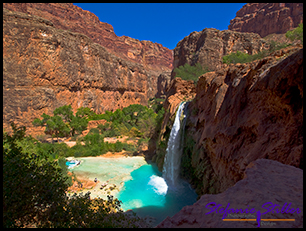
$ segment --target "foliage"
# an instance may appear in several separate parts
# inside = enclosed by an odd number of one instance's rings
[[[239,63],[247,63],[256,60],[261,59],[269,55],[270,53],[288,46],[288,44],[282,43],[278,43],[274,41],[271,41],[269,44],[269,48],[268,50],[264,50],[255,54],[252,55],[245,53],[239,51],[231,53],[228,55],[223,56],[223,63],[229,64],[234,63],[234,64]]]
[[[76,132],[80,134],[82,131],[86,130],[88,123],[88,116],[94,114],[89,109],[83,108],[79,108],[75,116],[73,114],[71,105],[64,105],[64,106],[57,108],[53,111],[54,116],[47,115],[44,113],[41,115],[42,119],[35,118],[32,124],[35,126],[41,126],[45,127],[45,134],[49,134],[53,137],[63,137],[74,136]]]
[[[175,74],[176,73],[175,77],[180,77],[184,80],[192,80],[196,83],[197,82],[199,77],[204,74],[210,71],[208,69],[207,67],[202,67],[200,63],[196,63],[196,65],[192,66],[190,64],[186,63],[185,64],[174,69]]]
[[[26,225],[34,222],[38,220],[44,219],[45,210],[52,210],[65,200],[65,191],[68,186],[65,177],[61,174],[61,170],[55,161],[50,161],[44,156],[37,155],[26,151],[16,143],[25,139],[25,127],[18,129],[13,123],[12,126],[14,133],[11,137],[6,133],[3,134],[3,204],[3,221],[5,227],[16,227]]]
[[[140,219],[135,217],[131,218],[124,214],[120,208],[122,202],[117,199],[113,199],[110,195],[107,200],[99,199],[90,199],[90,193],[77,195],[75,194],[70,197],[66,197],[66,191],[68,187],[67,178],[63,173],[67,170],[64,158],[59,158],[58,162],[49,160],[44,154],[33,153],[33,146],[24,146],[26,140],[32,142],[33,138],[25,136],[25,127],[18,128],[12,123],[13,133],[12,137],[5,132],[3,134],[3,227],[25,227],[32,226],[44,228],[51,227],[67,228],[80,227],[92,228],[99,227],[138,227]]]
[[[253,61],[253,57],[250,55],[249,54],[238,51],[235,53],[231,53],[228,55],[223,56],[223,63],[229,64],[232,63],[236,64],[237,63],[244,63],[248,62]]]
[[[287,31],[286,33],[286,37],[290,39],[291,41],[298,40],[300,40],[303,44],[303,23],[300,23],[298,27],[290,31]]]
[[[245,63],[253,61],[259,59],[261,59],[267,56],[272,52],[276,51],[286,47],[290,45],[290,44],[283,43],[279,43],[275,41],[270,41],[269,44],[269,48],[268,50],[264,50],[255,54],[252,55],[248,54],[238,51],[234,53],[232,53],[228,55],[223,56],[223,63],[229,64],[232,63]],[[298,25],[299,26],[293,30],[289,31],[286,32],[286,37],[290,39],[291,41],[300,40],[303,44],[303,23]]]
[[[123,135],[135,137],[146,138],[150,138],[154,134],[156,127],[159,127],[161,120],[163,116],[164,112],[161,102],[153,99],[150,105],[151,108],[138,104],[133,104],[126,107],[122,109],[118,109],[113,112],[106,111],[105,113],[98,116],[93,115],[93,117],[101,119],[102,118],[106,119],[109,123],[102,124],[98,125],[98,129],[100,130],[100,134],[106,137],[110,137]]]

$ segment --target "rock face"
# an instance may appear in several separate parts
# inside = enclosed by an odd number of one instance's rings
[[[194,204],[190,206],[186,206],[179,212],[172,217],[168,217],[156,227],[161,228],[230,228],[257,228],[258,224],[256,220],[258,214],[242,213],[229,213],[225,219],[256,219],[253,221],[222,221],[223,214],[221,208],[226,208],[229,203],[228,212],[231,208],[244,210],[248,208],[249,212],[252,208],[262,213],[266,212],[269,206],[278,205],[273,209],[274,213],[270,212],[261,215],[261,219],[296,219],[293,221],[260,221],[260,227],[265,228],[273,227],[274,228],[303,228],[303,171],[295,167],[282,164],[276,161],[264,159],[258,159],[248,165],[244,174],[244,178],[233,186],[222,193],[216,195],[208,194],[204,195]],[[218,208],[218,213],[214,212],[210,213],[213,205],[206,206],[212,202],[222,205]],[[284,205],[287,212],[292,211],[293,213],[280,212]],[[269,203],[263,207],[264,203]],[[299,213],[293,211],[297,211],[298,207]]]
[[[291,30],[296,27],[301,23],[303,23],[303,3],[247,3],[236,13],[236,17],[230,21],[228,28],[230,30],[241,32],[251,32],[258,33],[262,37],[275,33],[278,34],[285,33],[289,30]]]
[[[221,70],[204,74],[199,79],[196,90],[196,97],[189,105],[188,109],[191,113],[188,117],[184,144],[185,148],[182,158],[183,175],[191,181],[197,189],[198,194],[213,193],[219,193],[234,185],[238,181],[242,179],[247,165],[254,160],[261,158],[276,160],[282,163],[294,166],[303,169],[303,50],[297,46],[293,46],[277,51],[263,59],[244,64],[232,64]]]
[[[3,116],[3,125],[6,130],[10,131],[10,122],[14,121],[18,125],[25,125],[29,134],[42,133],[44,129],[32,127],[32,121],[43,113],[52,114],[53,110],[60,106],[71,104],[74,111],[81,106],[91,108],[97,113],[102,113],[106,110],[112,110],[125,107],[135,103],[146,104],[149,98],[155,96],[159,90],[163,93],[164,89],[168,82],[167,72],[163,72],[163,80],[159,84],[165,85],[157,87],[159,73],[165,68],[146,70],[150,67],[158,64],[153,62],[146,66],[142,63],[127,60],[110,53],[102,46],[94,42],[86,35],[56,28],[51,21],[37,16],[3,9]],[[57,12],[51,9],[50,15]],[[44,6],[49,4],[37,4],[37,6]],[[57,19],[51,18],[57,23]]]
[[[207,67],[212,71],[220,69],[222,65],[222,57],[231,53],[239,51],[250,54],[254,54],[265,49],[269,48],[268,44],[257,34],[251,33],[243,33],[230,31],[228,30],[220,31],[216,29],[209,29],[207,28],[199,32],[193,32],[178,43],[174,50],[174,56],[173,67],[174,69],[186,63],[193,65],[199,63],[203,66]],[[172,78],[175,75],[172,71]]]
[[[169,71],[172,67],[173,58],[172,51],[164,47],[160,44],[149,41],[141,41],[126,36],[118,37],[114,32],[113,27],[109,24],[102,22],[100,22],[97,16],[90,12],[82,9],[70,3],[3,3],[3,7],[12,11],[17,11],[32,15],[35,15],[46,19],[52,22],[55,28],[71,31],[87,35],[92,41],[101,45],[107,49],[111,53],[113,53],[126,60],[133,61],[141,64],[153,72],[158,72],[157,76],[163,71]]]
[[[29,133],[42,132],[41,128],[32,128],[32,121],[43,113],[52,114],[53,110],[60,106],[71,104],[74,111],[81,106],[91,108],[97,113],[124,107],[134,103],[145,104],[152,94],[157,92],[157,87],[152,85],[153,81],[157,82],[157,77],[152,81],[152,75],[148,73],[142,64],[125,60],[110,53],[102,46],[94,42],[85,35],[55,28],[52,22],[43,18],[18,12],[14,12],[3,9],[3,122],[5,130],[10,131],[9,123],[14,120],[17,125],[26,125]]]

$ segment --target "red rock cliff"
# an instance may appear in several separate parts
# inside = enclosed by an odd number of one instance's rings
[[[186,149],[182,160],[185,164],[184,174],[194,182],[199,194],[222,192],[243,178],[243,174],[247,165],[254,160],[261,158],[276,160],[282,163],[303,168],[303,54],[303,50],[298,47],[289,47],[278,51],[263,59],[244,64],[232,64],[222,70],[207,73],[200,77],[196,90],[196,96],[188,109],[190,113],[186,126],[187,133],[185,143]],[[191,166],[195,170],[192,172],[188,171]]]
[[[239,51],[250,54],[255,54],[264,49],[268,49],[268,45],[265,40],[261,39],[258,34],[250,33],[245,33],[235,32],[227,30],[221,31],[214,29],[207,28],[199,32],[193,32],[180,41],[177,45],[174,50],[174,55],[173,68],[178,67],[187,63],[191,65],[195,65],[197,63],[207,67],[211,70],[216,70],[222,67],[222,57],[231,53]],[[174,77],[174,73],[172,71],[172,77]]]
[[[55,28],[67,30],[87,35],[92,41],[101,45],[106,48],[109,52],[114,54],[127,60],[136,62],[142,64],[146,67],[154,72],[158,71],[157,75],[163,71],[169,71],[172,67],[173,58],[172,51],[160,44],[149,41],[141,41],[125,36],[117,37],[112,26],[99,20],[97,16],[90,12],[82,9],[70,3],[3,3],[3,7],[12,11],[17,11],[32,15],[40,16],[52,22]]]
[[[75,112],[78,107],[90,107],[97,113],[124,107],[134,103],[146,104],[152,93],[157,92],[157,87],[152,82],[157,82],[157,77],[152,76],[141,63],[132,62],[109,53],[104,47],[94,42],[86,35],[56,28],[51,21],[37,16],[3,9],[3,124],[5,129],[10,130],[9,122],[13,121],[19,125],[26,125],[31,133],[32,121],[43,113],[51,114],[55,108],[64,105],[71,104]]]
[[[266,36],[273,33],[280,34],[285,33],[289,30],[291,30],[296,27],[301,23],[303,23],[303,3],[247,3],[236,13],[236,17],[230,21],[228,28],[230,30],[241,32],[249,32],[258,33],[262,37]]]

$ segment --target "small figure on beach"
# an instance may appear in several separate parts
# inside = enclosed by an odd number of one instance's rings
[[[109,183],[105,182],[103,184],[102,183],[100,188],[102,191],[103,188],[107,186],[107,184]]]
[[[97,178],[95,178],[94,180],[95,184],[97,182]]]

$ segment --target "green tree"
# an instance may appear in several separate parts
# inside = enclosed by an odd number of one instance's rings
[[[78,108],[76,113],[75,116],[77,117],[86,118],[87,120],[92,117],[93,117],[95,113],[93,111],[92,112],[90,108],[86,107],[82,107]]]
[[[176,73],[175,77],[180,77],[184,80],[193,80],[196,84],[197,82],[199,77],[204,74],[210,71],[208,69],[207,67],[202,67],[200,63],[196,63],[196,65],[192,66],[190,64],[186,63],[185,64],[174,69],[175,74]]]
[[[69,121],[70,123],[73,117],[73,114],[71,105],[65,105],[60,107],[59,107],[54,110],[53,112],[54,116],[59,115],[61,115],[64,121],[69,123]]]
[[[35,118],[32,124],[35,126],[45,126],[45,134],[51,134],[53,143],[53,136],[60,137],[66,137],[70,135],[74,136],[76,132],[79,134],[87,128],[88,122],[88,117],[91,113],[89,108],[82,108],[77,112],[75,117],[73,114],[71,105],[67,105],[57,108],[53,111],[54,116],[50,116],[43,113],[42,120]]]
[[[303,44],[303,23],[300,23],[298,27],[290,31],[287,31],[286,33],[286,37],[290,39],[291,41],[298,40],[300,40]]]
[[[255,58],[250,55],[249,54],[238,51],[236,52],[231,53],[228,55],[223,56],[223,63],[229,64],[232,63],[236,64],[237,63],[244,63],[249,62],[255,60],[253,59]]]
[[[60,169],[54,161],[50,162],[47,158],[31,153],[24,152],[22,147],[18,146],[17,141],[25,140],[25,127],[17,128],[13,123],[12,126],[14,132],[12,136],[11,136],[4,132],[3,136],[3,218],[4,227],[22,227],[28,224],[35,223],[39,220],[44,219],[44,215],[47,210],[52,210],[66,198],[65,193],[67,186],[65,176],[62,175]]]
[[[64,123],[61,116],[57,115],[56,115],[52,117],[46,122],[46,128],[45,132],[46,134],[50,134],[52,137],[56,136],[58,141],[58,137],[67,136],[69,135],[70,129],[68,125],[69,124]]]
[[[83,133],[81,132],[87,129],[88,123],[88,119],[87,121],[86,117],[73,116],[69,124],[71,129],[71,136],[74,136],[76,132],[79,134]]]

